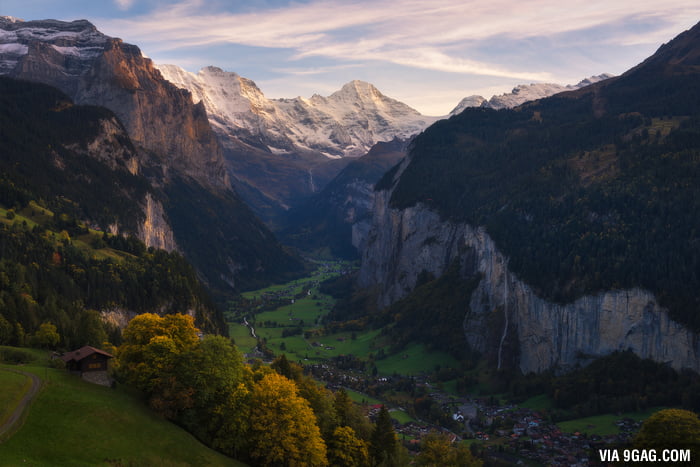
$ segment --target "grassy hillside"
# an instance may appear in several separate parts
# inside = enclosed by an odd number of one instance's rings
[[[18,374],[3,371],[8,368],[34,373],[44,380],[44,386],[31,407],[22,427],[0,446],[0,457],[3,465],[57,466],[55,465],[87,466],[238,466],[245,465],[210,450],[182,429],[156,415],[138,398],[122,388],[112,389],[87,383],[63,370],[46,368],[41,359],[22,366],[0,364],[0,394],[9,389],[17,397]],[[8,398],[3,396],[1,402]]]

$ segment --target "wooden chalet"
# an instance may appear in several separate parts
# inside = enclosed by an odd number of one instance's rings
[[[82,375],[91,372],[106,372],[108,368],[108,360],[114,357],[105,351],[89,346],[85,346],[81,348],[65,354],[61,357],[66,364],[67,369],[72,372],[76,372]]]

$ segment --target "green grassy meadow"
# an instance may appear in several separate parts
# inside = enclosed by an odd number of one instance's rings
[[[582,418],[556,423],[562,432],[569,433],[578,432],[602,436],[618,434],[620,431],[615,422],[626,417],[637,421],[641,421],[647,419],[654,413],[664,408],[661,407],[647,409],[642,411],[617,414],[607,414]]]
[[[337,274],[326,264],[308,277],[242,294],[248,300],[263,300],[272,296],[282,304],[275,309],[256,312],[246,318],[252,323],[259,338],[264,339],[268,348],[277,355],[286,354],[291,361],[321,361],[344,355],[353,355],[360,359],[367,360],[373,357],[379,374],[387,376],[392,374],[413,375],[432,372],[438,367],[458,366],[458,362],[447,353],[429,350],[421,344],[410,345],[398,351],[392,350],[392,343],[386,337],[382,337],[380,329],[369,329],[362,331],[327,334],[320,333],[322,318],[334,307],[334,299],[320,292],[317,284]],[[248,328],[242,324],[241,313],[233,311],[229,316],[236,316],[236,322],[229,322],[229,334],[244,353],[251,352],[257,345]],[[288,335],[293,329],[301,329],[294,335]],[[381,350],[382,358],[376,357]]]
[[[373,405],[381,404],[381,401],[368,395],[358,392],[348,388],[344,388],[349,397],[352,401],[358,404],[362,404]]]
[[[428,350],[423,344],[411,344],[400,351],[383,359],[375,361],[379,374],[386,375],[396,374],[405,375],[416,375],[422,373],[432,373],[438,366],[445,367],[458,367],[459,364],[455,358],[444,352]]]
[[[545,394],[541,394],[530,398],[519,404],[520,407],[535,410],[542,410],[551,409],[553,406],[553,401]]]
[[[45,383],[30,408],[22,426],[8,439],[0,445],[0,457],[2,465],[67,466],[234,466],[244,465],[209,449],[185,431],[152,412],[139,397],[123,388],[112,389],[88,383],[64,370],[50,369],[37,362],[25,366],[0,365],[1,368],[12,368],[38,375]],[[0,370],[0,384],[3,401],[16,400],[24,380],[6,376],[12,373]],[[5,393],[5,388],[11,389],[12,397]]]

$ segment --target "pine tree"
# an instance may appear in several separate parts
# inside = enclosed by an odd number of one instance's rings
[[[397,450],[398,442],[396,434],[394,430],[392,421],[389,413],[385,406],[382,406],[377,417],[374,429],[371,436],[370,445],[370,454],[373,465],[378,466],[391,465]]]

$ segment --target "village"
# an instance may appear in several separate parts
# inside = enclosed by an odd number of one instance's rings
[[[458,397],[440,390],[423,377],[412,377],[411,381],[439,406],[450,425],[430,423],[419,419],[403,423],[394,418],[394,428],[400,440],[411,450],[416,450],[423,436],[435,431],[447,433],[454,442],[468,442],[472,450],[501,460],[510,465],[524,464],[525,459],[546,466],[576,466],[580,467],[601,465],[597,456],[598,449],[628,444],[642,423],[625,417],[617,420],[618,434],[603,436],[579,432],[565,433],[541,411],[520,407],[514,404],[499,405],[490,397]],[[317,378],[326,382],[328,388],[335,390],[342,388],[362,392],[367,391],[368,399],[381,397],[382,389],[386,390],[395,382],[393,377],[381,377],[368,380],[361,372],[350,370],[338,370],[332,364],[309,365],[306,369]],[[371,419],[375,416],[383,404],[367,404],[367,414]],[[405,407],[394,407],[387,405],[389,412],[406,411]]]
[[[394,422],[394,428],[399,438],[410,451],[417,451],[422,438],[429,433],[437,431],[448,434],[453,442],[464,442],[482,456],[499,459],[509,465],[528,463],[557,466],[589,466],[600,465],[596,455],[598,448],[625,445],[640,427],[640,422],[622,418],[616,422],[619,434],[603,436],[582,431],[565,432],[543,411],[522,407],[482,395],[457,395],[452,391],[444,391],[429,371],[411,375],[382,375],[376,373],[376,366],[352,353],[337,354],[336,347],[347,343],[350,338],[336,336],[334,344],[320,342],[318,337],[299,332],[298,337],[308,349],[308,358],[299,359],[305,371],[334,391],[344,389],[356,395],[356,401],[362,403],[369,418],[374,418],[383,404],[388,408]],[[344,263],[324,262],[313,278],[293,282],[249,297],[255,304],[257,314],[310,298],[317,293],[321,280],[319,275],[342,275],[351,272],[351,267]],[[274,319],[261,321],[253,310],[248,310],[257,318],[258,334],[250,321],[245,317],[238,316],[251,335],[264,344],[262,348],[257,348],[246,354],[247,358],[269,361],[286,348],[284,344],[268,342],[259,336],[260,330],[278,329],[282,337],[291,337],[294,327],[304,328],[318,323],[301,321],[297,313],[286,312],[283,319],[291,324],[284,324]]]

